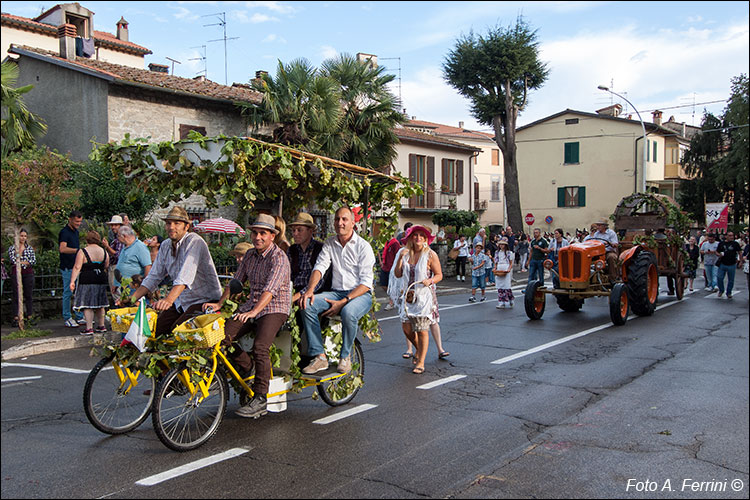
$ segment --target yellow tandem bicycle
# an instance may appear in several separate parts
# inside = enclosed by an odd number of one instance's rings
[[[221,341],[224,337],[224,320],[219,314],[202,314],[174,328],[174,335],[194,334],[200,347],[210,348],[210,354],[198,369],[188,367],[188,357],[177,353],[170,356],[169,363],[162,359],[163,369],[160,377],[146,377],[131,357],[118,356],[115,352],[102,358],[91,371],[84,386],[83,399],[85,414],[93,426],[103,433],[114,435],[127,433],[137,428],[151,415],[154,430],[163,444],[174,451],[188,451],[200,447],[214,436],[222,422],[229,397],[230,382],[239,395],[241,405],[254,396],[251,387],[254,374],[243,380],[229,359]],[[327,370],[312,375],[302,374],[295,377],[282,371],[291,364],[287,348],[282,355],[280,373],[271,372],[271,384],[267,395],[269,411],[283,411],[286,407],[286,394],[296,388],[316,387],[320,398],[330,406],[339,406],[349,403],[357,394],[362,384],[364,373],[364,357],[361,343],[356,338],[351,352],[352,370],[346,374],[338,373],[333,358]],[[109,311],[114,331],[126,332],[135,313],[135,307]],[[283,327],[274,344],[283,343],[288,333]],[[146,316],[155,324],[157,312],[149,311]]]

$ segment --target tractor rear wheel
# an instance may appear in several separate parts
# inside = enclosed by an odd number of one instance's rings
[[[627,275],[627,293],[630,304],[630,308],[637,316],[648,316],[652,315],[655,309],[658,296],[658,274],[657,261],[655,256],[652,252],[643,250],[634,258],[628,268]]]

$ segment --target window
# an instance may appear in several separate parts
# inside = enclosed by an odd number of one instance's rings
[[[572,119],[566,119],[565,121],[565,125],[579,124],[579,120],[578,118],[574,118]]]
[[[409,208],[435,208],[435,158],[431,156],[427,156],[411,154],[409,156],[409,179],[412,183],[420,185],[424,194],[412,197],[409,201]]]
[[[500,184],[500,176],[491,176],[491,184],[490,201],[500,201],[500,193],[501,189]]]
[[[180,124],[179,129],[180,140],[187,139],[190,131],[193,130],[205,136],[206,134],[206,127],[196,126],[192,125]]]
[[[492,149],[492,166],[496,166],[500,165],[500,153],[499,149]]]
[[[650,152],[650,145],[651,141],[646,140],[646,161],[648,161],[651,155]]]
[[[558,188],[558,200],[557,207],[585,207],[585,186],[569,186],[567,187],[562,187]]]
[[[579,145],[578,141],[573,143],[564,143],[564,164],[579,164]]]
[[[657,162],[657,142],[655,141],[653,141],[653,157],[652,161],[655,162]]]
[[[442,176],[442,186],[444,187],[444,191],[450,193],[456,193],[456,160],[443,159]]]

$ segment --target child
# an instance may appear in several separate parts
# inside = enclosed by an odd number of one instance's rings
[[[489,258],[483,251],[483,246],[480,242],[475,245],[475,251],[471,258],[472,264],[472,294],[468,302],[476,302],[476,289],[481,287],[482,294],[480,302],[484,302],[486,299],[485,295],[486,281],[485,265]]]
[[[494,273],[496,277],[495,283],[498,294],[498,300],[497,309],[512,308],[514,297],[512,289],[512,275],[514,259],[514,253],[508,250],[508,242],[507,238],[502,238],[498,243],[498,250],[496,251],[494,265]]]
[[[485,254],[487,255],[488,259],[485,264],[485,268],[486,284],[489,285],[495,285],[495,277],[493,271],[493,259],[492,254],[489,248],[485,250]]]

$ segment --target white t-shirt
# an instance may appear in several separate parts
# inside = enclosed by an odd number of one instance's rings
[[[454,248],[458,248],[459,250],[458,256],[461,257],[469,257],[468,243],[465,239],[463,243],[459,240],[454,241]]]
[[[510,265],[510,271],[504,276],[495,276],[495,282],[497,290],[502,290],[511,289],[512,285],[512,280],[514,256],[514,252],[508,251],[506,252],[499,250],[495,252],[494,265],[494,270],[507,270]]]
[[[712,244],[707,239],[700,247],[700,251],[704,252],[713,251],[715,252],[718,248],[719,242],[715,240]],[[716,265],[719,258],[719,255],[706,253],[704,255],[704,265]]]

